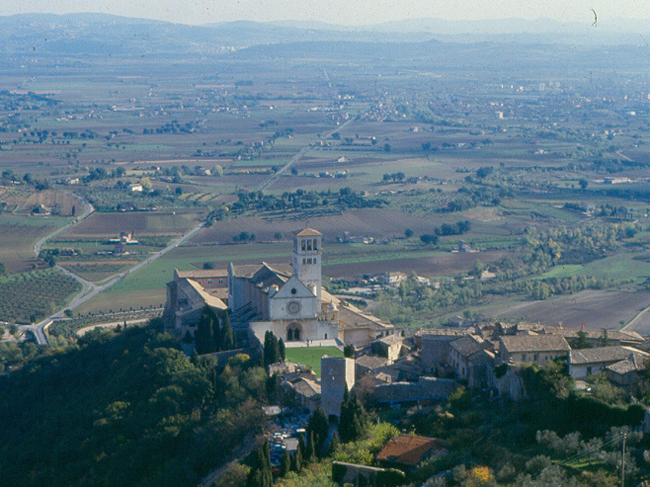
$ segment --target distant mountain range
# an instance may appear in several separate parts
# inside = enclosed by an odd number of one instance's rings
[[[326,50],[323,43],[332,43],[340,48],[342,43],[357,43],[356,51],[400,51],[397,47],[387,46],[387,43],[426,43],[436,41],[460,44],[481,42],[535,44],[609,45],[632,44],[648,46],[644,33],[648,31],[650,21],[602,19],[597,27],[591,27],[591,18],[586,18],[584,23],[561,23],[547,19],[533,20],[513,19],[459,22],[430,19],[407,20],[364,26],[345,26],[314,22],[285,21],[264,23],[244,21],[219,23],[194,26],[100,14],[22,14],[0,17],[0,55],[122,55],[126,56],[159,55],[217,55],[251,49],[258,54],[275,55],[290,46],[294,52],[319,45],[321,50]]]

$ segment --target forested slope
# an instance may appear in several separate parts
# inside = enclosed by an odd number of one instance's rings
[[[257,400],[265,395],[266,373],[244,356],[238,356],[220,375],[213,366],[194,364],[181,353],[168,335],[158,333],[152,327],[145,329],[131,329],[119,335],[94,333],[94,337],[80,342],[80,348],[33,360],[22,370],[1,378],[0,389],[0,469],[5,486],[92,486],[127,485],[132,486],[195,485],[202,475],[226,458],[248,433],[256,430],[263,420]]]

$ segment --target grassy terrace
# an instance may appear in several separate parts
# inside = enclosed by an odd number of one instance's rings
[[[343,357],[343,352],[335,347],[301,347],[297,348],[286,348],[286,360],[296,363],[303,364],[311,368],[320,379],[321,371],[321,357],[325,355],[332,357]]]

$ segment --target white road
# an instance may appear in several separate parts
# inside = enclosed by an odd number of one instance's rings
[[[315,147],[315,145],[311,145],[304,148],[297,154],[286,164],[275,173],[272,175],[257,188],[258,191],[263,191],[269,187],[279,176],[291,168],[294,164]],[[350,119],[341,125],[332,130],[319,139],[319,142],[324,141],[334,133],[341,130],[348,125],[353,122],[354,119]]]
[[[21,325],[20,330],[32,332],[38,345],[48,345],[47,336],[44,331],[54,320],[63,316],[66,308],[72,310],[91,299],[99,293],[107,289],[131,274],[139,270],[178,246],[190,238],[204,226],[203,222],[181,237],[173,241],[166,247],[162,250],[153,254],[145,260],[133,267],[122,273],[118,274],[103,284],[99,285],[93,283],[85,280],[62,267],[57,265],[56,268],[64,273],[77,280],[83,287],[81,292],[63,309],[38,323],[29,325]],[[89,203],[83,202],[86,207],[84,215],[75,221],[41,239],[35,244],[34,249],[37,256],[42,246],[50,239],[67,229],[77,224],[93,212],[94,208]]]

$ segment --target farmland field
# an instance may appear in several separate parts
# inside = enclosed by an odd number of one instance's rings
[[[642,289],[650,273],[647,181],[650,171],[642,144],[646,138],[644,116],[629,118],[621,111],[607,111],[625,131],[603,137],[600,111],[573,102],[585,96],[571,76],[570,87],[541,91],[537,72],[519,81],[526,90],[513,92],[511,76],[500,68],[488,72],[489,83],[458,77],[429,59],[417,60],[413,70],[384,58],[362,65],[317,58],[289,60],[293,75],[287,80],[286,67],[270,59],[258,59],[253,70],[247,61],[218,57],[178,62],[146,59],[116,64],[112,59],[96,60],[90,78],[85,64],[67,66],[66,77],[51,74],[46,64],[31,65],[30,76],[18,65],[7,68],[6,85],[21,92],[3,92],[5,123],[0,155],[3,174],[0,189],[0,259],[10,273],[44,265],[31,254],[33,242],[70,220],[57,217],[29,218],[24,215],[39,203],[68,216],[77,211],[75,194],[93,202],[98,211],[44,245],[44,250],[76,249],[56,257],[60,265],[95,283],[134,265],[196,225],[213,209],[220,220],[199,231],[190,241],[118,283],[79,309],[104,311],[161,303],[174,269],[225,268],[228,263],[289,263],[291,232],[309,226],[324,233],[323,274],[332,278],[397,271],[462,282],[478,261],[494,272],[506,261],[520,267],[526,227],[535,226],[539,232],[564,226],[582,229],[631,225],[630,233],[592,260],[522,269],[521,280],[585,276],[626,281],[625,290]],[[254,191],[298,154],[302,154],[258,198],[314,191],[343,195],[356,190],[357,201],[295,202],[291,210],[236,206],[249,190]],[[560,302],[568,296],[522,305],[520,296],[503,298],[502,304],[535,319],[538,306]],[[141,244],[129,246],[129,256],[112,256],[108,239],[130,230]],[[468,231],[441,235],[436,244],[425,245],[419,238],[466,219],[471,225]],[[475,302],[454,308],[452,313],[497,306],[488,291]],[[346,231],[353,237],[388,238],[388,244],[337,243]],[[337,84],[314,82],[314,73],[326,68]],[[148,179],[152,192],[133,193],[128,185]],[[231,245],[242,232],[255,235],[255,243]],[[616,186],[605,184],[609,176],[636,178]],[[477,252],[455,253],[461,239]],[[503,107],[504,119],[494,117],[495,106]],[[628,320],[628,315],[617,311],[615,323]],[[156,207],[158,211],[108,211]],[[580,116],[564,118],[566,107]],[[453,310],[441,309],[441,317]]]
[[[413,215],[389,208],[382,209],[364,208],[344,211],[327,216],[310,215],[303,212],[297,214],[278,217],[261,215],[239,217],[235,219],[215,222],[212,227],[202,231],[191,240],[196,243],[232,243],[232,237],[245,230],[256,235],[258,241],[273,241],[275,233],[279,232],[288,239],[293,231],[309,226],[317,229],[323,234],[325,242],[333,242],[347,230],[354,236],[365,236],[377,238],[403,238],[405,229],[410,229],[417,235],[433,232],[435,227],[447,222],[454,222],[465,219],[463,214],[430,213]],[[489,221],[481,227],[485,232],[507,235],[511,232],[505,228],[506,221],[491,215]],[[471,231],[467,238],[472,236]]]
[[[561,265],[541,275],[540,278],[555,277],[557,278],[581,275],[621,280],[634,279],[642,281],[650,277],[650,258],[645,254],[625,253],[597,260],[584,265]]]
[[[5,264],[8,272],[20,272],[39,265],[33,250],[33,246],[38,239],[67,224],[71,220],[61,217],[41,217],[10,214],[1,214],[0,221],[0,262]]]
[[[173,235],[179,235],[199,224],[198,212],[181,212],[161,211],[159,212],[138,212],[94,213],[74,227],[59,235],[57,239],[87,237],[85,238],[108,237],[116,237],[123,231],[133,232],[136,239],[140,236]]]
[[[384,258],[379,253],[376,258],[368,253],[366,259],[352,256],[339,263],[331,265],[324,259],[323,274],[333,278],[340,277],[401,271],[407,274],[415,273],[422,276],[435,277],[465,273],[471,270],[475,261],[479,260],[485,264],[501,260],[506,254],[500,251],[473,253],[446,253],[421,251],[394,255],[388,255]]]
[[[554,297],[548,300],[531,302],[512,300],[500,300],[488,306],[476,309],[495,319],[522,320],[533,323],[537,322],[548,325],[557,325],[561,322],[566,328],[579,328],[583,323],[589,329],[618,329],[631,320],[640,312],[650,305],[650,293],[646,292],[599,291],[588,290],[573,295]],[[641,327],[635,331],[650,336],[650,327]]]
[[[136,260],[131,260],[127,261],[121,260],[100,262],[94,261],[76,261],[58,262],[60,266],[85,279],[92,282],[99,282],[119,273],[123,272],[139,262]]]

